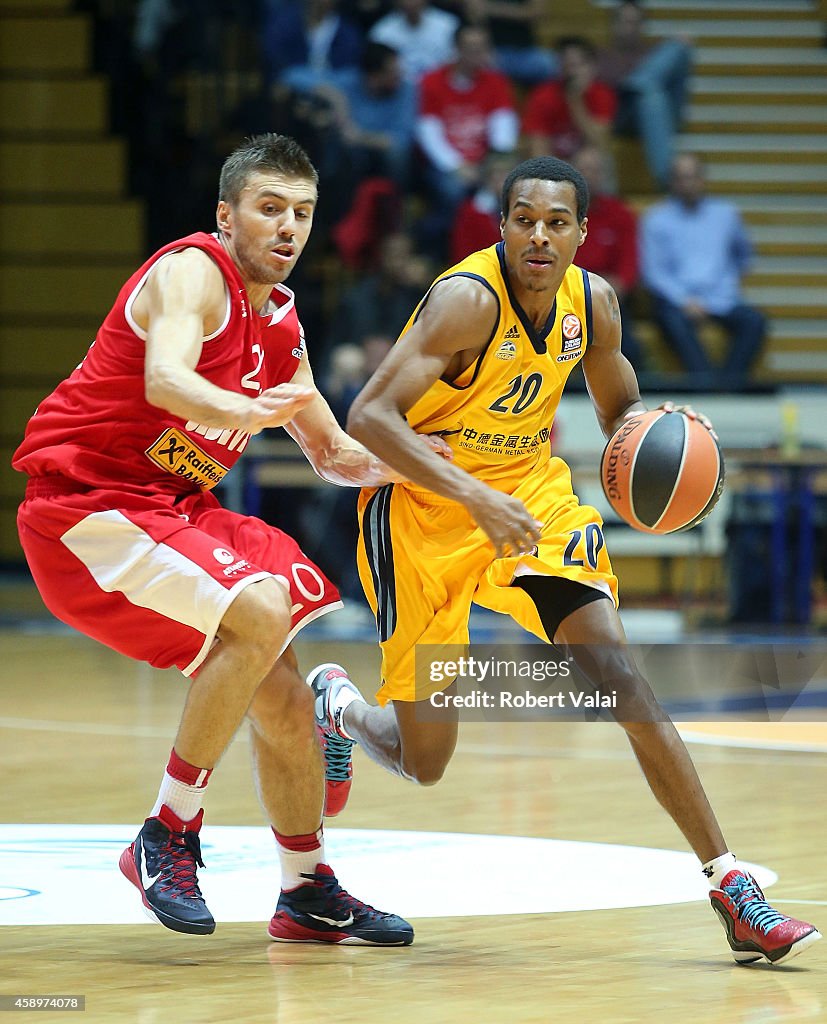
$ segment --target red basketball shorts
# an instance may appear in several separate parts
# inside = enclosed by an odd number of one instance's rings
[[[32,573],[45,604],[57,618],[123,654],[161,668],[176,666],[187,676],[196,673],[215,641],[223,615],[243,588],[264,578],[274,578],[289,591],[292,603],[291,629],[283,647],[310,621],[341,606],[338,591],[288,535],[262,521],[227,511],[210,492],[188,495],[176,502],[172,496],[103,491],[68,492],[68,484],[46,478],[32,480],[18,514],[19,536]]]

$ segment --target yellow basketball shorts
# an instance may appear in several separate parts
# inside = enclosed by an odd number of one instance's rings
[[[383,706],[390,700],[413,701],[430,695],[416,690],[415,651],[417,645],[468,645],[471,602],[511,616],[522,627],[549,643],[535,604],[521,588],[510,586],[517,576],[529,574],[559,576],[602,590],[617,606],[617,584],[606,549],[600,514],[592,507],[580,504],[573,492],[568,468],[561,459],[554,458],[519,483],[512,492],[544,526],[536,554],[495,559],[493,546],[462,504],[400,483],[361,491],[358,509],[360,528],[357,562],[363,589],[376,618],[382,654],[382,683],[376,697]]]

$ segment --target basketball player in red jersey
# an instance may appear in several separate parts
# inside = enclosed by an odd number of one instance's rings
[[[41,595],[56,617],[124,654],[162,668],[176,666],[193,681],[155,805],[136,839],[120,858],[120,867],[152,916],[176,932],[211,933],[216,926],[198,886],[203,794],[212,771],[245,716],[250,720],[254,776],[262,804],[273,828],[281,861],[282,889],[268,932],[274,940],[406,945],[414,938],[408,922],[359,902],[342,889],[326,860],[321,827],[324,782],[310,693],[299,674],[289,641],[306,623],[340,606],[338,592],[289,536],[265,523],[224,510],[210,490],[236,462],[251,436],[268,427],[285,426],[322,479],[345,485],[376,485],[394,478],[385,465],[342,431],[315,387],[292,294],[284,285],[310,234],[317,197],[317,175],[306,154],[292,139],[272,134],[253,138],[229,156],[221,171],[216,234],[196,233],[159,249],[124,285],[81,366],[40,404],[12,463],[31,478],[19,514],[19,536]]]
[[[519,164],[503,182],[501,242],[471,255],[438,277],[410,318],[400,338],[352,405],[348,422],[354,434],[405,477],[405,482],[362,491],[359,572],[377,619],[382,651],[382,681],[376,696],[381,707],[368,705],[340,666],[322,665],[310,675],[319,723],[331,737],[358,742],[369,757],[399,776],[427,785],[439,781],[455,749],[458,721],[418,712],[441,690],[453,697],[456,687],[450,675],[433,682],[416,674],[416,645],[448,646],[450,660],[468,643],[468,618],[472,601],[507,615],[545,641],[563,648],[600,693],[617,692],[615,717],[625,731],[650,788],[697,854],[736,961],[781,963],[822,937],[812,925],[787,917],[769,906],[756,882],[729,851],[686,748],[634,662],[616,608],[616,581],[606,552],[599,512],[577,501],[566,464],[551,454],[549,431],[572,365],[581,362],[600,426],[609,438],[626,419],[644,412],[635,374],[620,349],[621,323],[616,296],[606,281],[575,266],[576,253],[587,232],[588,187],[581,173],[557,158],[542,157]],[[437,458],[417,442],[417,433],[443,433],[453,450],[453,461]]]

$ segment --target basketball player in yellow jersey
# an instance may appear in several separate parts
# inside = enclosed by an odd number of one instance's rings
[[[409,780],[430,786],[440,779],[456,747],[457,721],[424,721],[415,704],[432,694],[414,680],[415,645],[467,644],[471,601],[508,614],[541,638],[564,649],[597,687],[619,692],[617,715],[652,791],[686,837],[711,884],[711,896],[736,960],[782,962],[821,937],[813,926],[784,916],[768,905],[758,885],[730,853],[685,746],[633,661],[616,609],[617,591],[597,510],[578,504],[565,463],[550,455],[549,430],[569,373],[580,361],[598,419],[607,438],[628,418],[644,411],[633,369],[620,350],[620,318],[616,296],[606,281],[573,265],[587,230],[588,187],[578,171],[556,158],[542,157],[520,164],[503,183],[501,243],[473,255],[440,276],[422,299],[400,338],[353,405],[347,430],[409,482],[362,491],[359,572],[377,618],[383,657],[379,707],[369,706],[340,666],[319,666],[308,679],[316,695],[317,722],[324,731],[328,764],[348,787],[350,745],[356,741],[379,764]],[[454,458],[444,459],[417,440],[422,433],[442,435]]]

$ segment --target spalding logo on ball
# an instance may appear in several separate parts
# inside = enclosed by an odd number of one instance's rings
[[[649,533],[666,534],[688,529],[700,523],[713,509],[723,490],[725,473],[723,456],[716,440],[704,425],[680,412],[656,410],[628,419],[607,443],[601,459],[600,474],[604,494],[618,516],[635,529]]]

